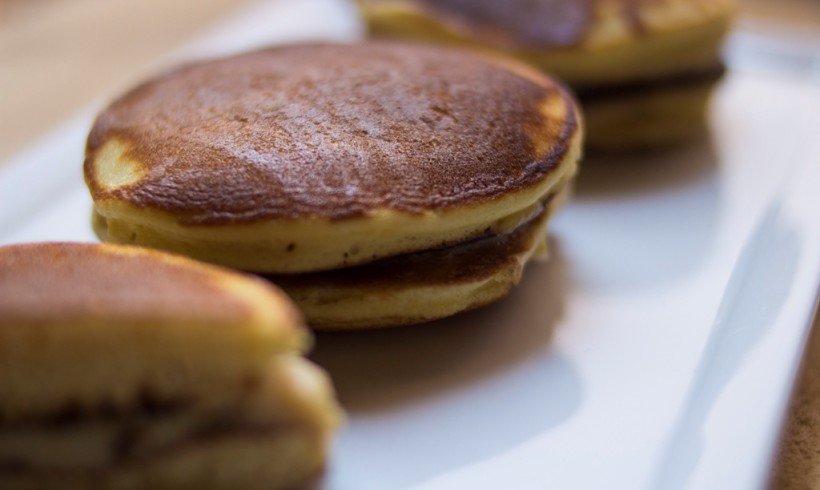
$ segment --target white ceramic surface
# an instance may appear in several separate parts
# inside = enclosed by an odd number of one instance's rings
[[[430,325],[361,334],[319,335],[313,358],[330,370],[350,417],[336,442],[331,466],[317,488],[363,490],[415,487],[427,489],[658,488],[762,488],[810,323],[820,277],[820,121],[819,56],[743,33],[734,36],[729,51],[732,69],[713,101],[711,138],[658,154],[586,160],[574,199],[557,217],[551,229],[552,259],[532,266],[511,296],[496,305]],[[89,226],[91,204],[81,179],[83,142],[93,114],[93,107],[50,134],[0,172],[0,243],[46,240],[95,240]],[[330,0],[262,2],[163,61],[227,53],[270,42],[311,39],[354,39],[359,31],[350,10]]]

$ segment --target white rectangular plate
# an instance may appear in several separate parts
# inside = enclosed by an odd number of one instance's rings
[[[573,201],[559,213],[551,229],[552,258],[529,268],[521,285],[504,302],[432,325],[363,334],[319,335],[313,358],[329,369],[350,416],[335,444],[331,465],[316,487],[329,489],[638,488],[756,488],[764,485],[789,394],[810,325],[820,276],[820,153],[815,132],[820,125],[820,89],[809,68],[819,60],[752,36],[736,35],[729,50],[732,69],[713,100],[711,139],[649,155],[586,160]],[[10,163],[0,174],[0,243],[52,240],[95,241],[89,226],[91,203],[80,176],[84,141],[93,113],[87,110]],[[170,59],[220,54],[273,42],[309,39],[352,39],[359,33],[350,11],[329,0],[295,1],[258,3]]]

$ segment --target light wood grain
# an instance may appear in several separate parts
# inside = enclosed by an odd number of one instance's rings
[[[0,162],[5,160],[57,124],[94,100],[111,98],[146,73],[159,57],[245,3],[238,0],[213,0],[201,1],[179,0],[0,0],[0,124]]]

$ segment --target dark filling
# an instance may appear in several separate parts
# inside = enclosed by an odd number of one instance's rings
[[[101,463],[103,467],[81,467],[63,470],[32,464],[21,458],[6,457],[0,460],[0,474],[11,475],[33,471],[58,472],[95,471],[113,467],[141,463],[195,445],[220,439],[240,436],[263,437],[273,432],[305,429],[294,422],[272,423],[264,424],[247,420],[241,417],[243,396],[232,405],[215,412],[196,412],[194,399],[162,399],[144,390],[130,408],[118,407],[110,403],[102,403],[92,408],[82,407],[76,403],[69,403],[52,413],[0,422],[0,435],[31,432],[59,435],[70,435],[102,425],[112,434],[107,439],[109,445],[106,461]],[[175,427],[174,422],[184,422],[182,431],[168,437],[166,433],[161,433],[162,442],[156,444],[156,437],[149,443],[149,435],[157,436],[151,430],[158,427],[160,431]],[[251,396],[257,383],[249,381],[245,384],[245,396]]]
[[[511,232],[503,235],[485,235],[479,238],[454,246],[385,258],[365,265],[329,271],[294,275],[262,275],[284,289],[317,286],[366,289],[403,288],[415,285],[440,285],[466,282],[486,277],[503,267],[531,246],[534,234],[542,232],[542,217],[558,192],[554,191],[543,200],[544,208],[534,216]]]
[[[272,434],[290,431],[302,431],[306,428],[294,422],[270,424],[249,423],[229,413],[212,418],[203,419],[202,423],[170,441],[139,449],[150,423],[137,415],[112,429],[115,433],[109,448],[107,460],[91,467],[84,465],[73,468],[51,468],[45,465],[32,464],[23,459],[7,458],[0,461],[0,475],[11,476],[34,472],[74,474],[102,471],[132,465],[147,464],[152,460],[166,456],[193,447],[224,439],[241,437],[254,438],[268,437]],[[81,426],[75,429],[82,430]]]
[[[726,71],[725,65],[717,60],[714,64],[702,68],[660,77],[642,79],[612,84],[600,85],[577,85],[573,87],[582,103],[594,102],[636,95],[644,95],[648,93],[656,93],[679,88],[685,88],[703,84],[704,85],[713,83],[722,78]]]
[[[133,407],[126,409],[104,401],[92,408],[86,408],[73,401],[51,413],[5,423],[6,427],[30,427],[34,426],[58,430],[71,428],[83,424],[92,419],[96,421],[106,421],[127,420],[135,417],[148,420],[179,413],[192,405],[193,401],[189,399],[162,399],[145,390],[138,395]]]

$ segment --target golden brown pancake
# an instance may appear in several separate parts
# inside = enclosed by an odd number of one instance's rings
[[[312,327],[318,330],[358,329],[413,324],[445,317],[491,303],[503,297],[520,281],[524,268],[532,257],[546,257],[546,225],[549,218],[567,196],[569,189],[564,187],[558,194],[551,196],[537,214],[508,234],[487,237],[456,246],[387,258],[364,265],[347,269],[287,276],[267,276],[285,290],[301,309]]]
[[[265,281],[156,251],[116,245],[50,243],[0,247],[0,488],[259,488],[288,488],[318,472],[324,463],[329,437],[338,423],[339,411],[324,373],[301,357],[310,339],[295,308],[283,294]]]
[[[494,53],[506,53],[567,81],[580,95],[590,127],[588,142],[593,147],[620,148],[681,140],[696,133],[703,125],[703,110],[694,118],[676,118],[676,111],[685,111],[692,100],[699,109],[705,106],[704,75],[709,75],[708,86],[713,86],[720,77],[712,68],[719,58],[721,45],[735,7],[735,0],[534,0],[358,0],[372,35],[467,46]],[[648,99],[643,101],[633,94],[623,98],[617,112],[609,103],[603,109],[598,98],[588,102],[583,93],[592,90],[599,94],[611,90],[608,102],[617,104],[622,84],[654,85]],[[682,79],[692,81],[687,85],[679,83]],[[635,108],[632,112],[627,109],[627,103]]]
[[[114,102],[98,118],[88,140],[85,175],[95,203],[97,229],[105,240],[151,246],[250,271],[291,274],[343,268],[391,256],[450,246],[484,236],[510,233],[531,215],[545,195],[573,175],[580,152],[581,131],[574,101],[559,84],[519,63],[455,50],[386,43],[354,45],[310,45],[273,48],[223,59],[192,64],[148,81]]]

